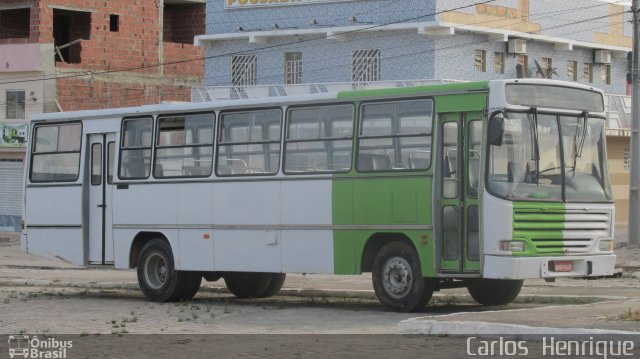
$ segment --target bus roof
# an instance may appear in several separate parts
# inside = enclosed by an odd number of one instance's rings
[[[360,98],[367,98],[391,96],[397,96],[438,93],[488,91],[490,82],[503,84],[516,82],[571,86],[600,91],[592,87],[571,82],[542,79],[510,79],[473,82],[450,83],[407,87],[396,87],[369,89],[304,95],[269,97],[249,99],[225,100],[210,102],[192,102],[159,104],[96,110],[87,110],[51,113],[37,114],[32,117],[32,122],[58,122],[88,119],[143,116],[164,113],[201,112],[214,110],[222,110],[230,108],[276,106],[291,104],[300,104],[323,100],[352,100]]]

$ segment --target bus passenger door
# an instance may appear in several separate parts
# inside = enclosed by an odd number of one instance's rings
[[[115,142],[115,133],[107,133],[105,134],[91,134],[88,141],[89,151],[88,171],[89,175],[88,183],[89,187],[88,216],[89,222],[88,226],[89,240],[89,253],[88,263],[93,264],[112,264],[114,259],[113,252],[112,217],[111,198],[114,168]]]
[[[479,221],[478,198],[480,167],[480,141],[482,133],[481,112],[471,112],[469,113],[450,113],[440,114],[441,124],[440,130],[438,182],[440,188],[435,193],[439,193],[438,220],[438,234],[440,241],[440,271],[445,272],[474,272],[480,270],[479,253]]]

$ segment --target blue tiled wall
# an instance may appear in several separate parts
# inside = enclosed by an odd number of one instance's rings
[[[230,83],[231,55],[244,52],[258,55],[258,84],[282,83],[284,78],[284,52],[299,51],[303,53],[303,79],[305,83],[351,81],[351,52],[355,49],[381,49],[381,80],[433,78],[443,78],[469,80],[483,80],[515,77],[515,56],[506,55],[506,74],[495,74],[493,68],[493,51],[506,52],[506,43],[488,41],[486,36],[457,32],[454,36],[436,37],[422,36],[414,30],[401,32],[370,32],[348,35],[345,42],[332,40],[288,37],[270,41],[265,44],[249,44],[247,40],[216,42],[205,50],[208,58],[205,67],[205,85],[226,85]],[[271,30],[275,22],[281,27],[311,28],[310,20],[315,19],[322,25],[348,26],[354,24],[347,19],[354,15],[358,20],[381,24],[466,6],[475,3],[469,0],[407,0],[403,1],[381,0],[367,0],[323,3],[318,4],[224,10],[224,0],[208,0],[207,5],[207,34],[236,32],[239,25],[246,30]],[[578,41],[593,42],[594,32],[608,32],[609,10],[607,4],[596,0],[573,1],[531,0],[530,5],[530,21],[540,24],[543,35],[568,38]],[[556,51],[551,43],[527,41],[530,72],[535,77],[534,59],[551,56],[558,75],[553,78],[567,80],[567,60],[578,61],[578,81],[583,83],[583,63],[593,63],[593,50],[575,47],[573,51]],[[613,84],[603,84],[600,78],[600,65],[594,64],[594,85],[610,93],[625,93],[626,58],[614,58],[611,65]],[[487,72],[477,72],[474,67],[474,49],[487,49]],[[517,6],[518,0],[498,0],[491,4],[513,7]],[[410,22],[435,20],[434,16],[427,16]],[[600,16],[604,17],[582,23],[578,22]],[[631,30],[627,23],[624,34],[629,35]],[[458,10],[473,14],[473,8]]]

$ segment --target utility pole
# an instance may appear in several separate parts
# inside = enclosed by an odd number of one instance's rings
[[[632,110],[631,133],[631,156],[630,179],[629,202],[629,218],[628,222],[629,232],[629,246],[640,247],[640,150],[639,135],[638,131],[640,126],[640,78],[639,74],[640,64],[640,23],[640,18],[638,12],[640,9],[640,0],[633,0],[632,8],[633,14],[633,50],[632,75]]]

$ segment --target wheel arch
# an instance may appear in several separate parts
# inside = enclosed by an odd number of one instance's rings
[[[372,270],[374,259],[381,248],[388,243],[396,241],[404,242],[410,245],[418,252],[412,240],[404,233],[387,233],[383,232],[381,233],[375,233],[367,239],[361,255],[361,259],[360,268],[362,272],[371,272]],[[418,254],[420,258],[419,252]]]
[[[174,260],[175,262],[176,254],[170,242],[165,234],[161,232],[147,231],[143,231],[138,233],[137,233],[132,242],[129,253],[129,268],[135,268],[142,249],[146,243],[153,239],[157,239],[165,241],[169,246],[173,252]]]

